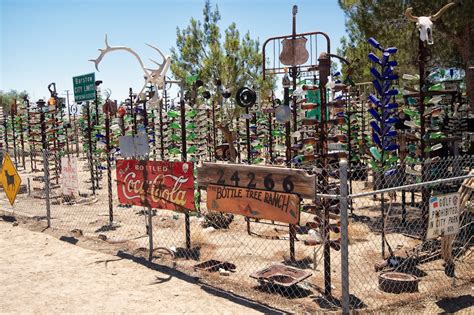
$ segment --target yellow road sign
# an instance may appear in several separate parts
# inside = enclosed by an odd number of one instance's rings
[[[13,205],[20,187],[21,179],[11,159],[8,154],[6,154],[3,162],[2,169],[0,175],[0,182],[2,185],[6,195],[12,206]]]

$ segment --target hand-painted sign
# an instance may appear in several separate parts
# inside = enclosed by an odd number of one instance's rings
[[[0,175],[0,182],[2,185],[6,195],[11,205],[13,206],[15,200],[21,184],[21,179],[9,155],[5,154],[3,163]]]
[[[77,167],[77,162],[75,157],[61,157],[61,176],[62,180],[61,183],[63,194],[68,196],[73,195],[77,195],[79,186],[78,182]]]
[[[233,164],[211,163],[204,163],[198,170],[197,175],[199,187],[204,188],[211,184],[241,187],[251,189],[258,189],[296,194],[303,198],[315,199],[315,175],[309,175],[303,170],[276,167]]]
[[[242,188],[238,187],[214,185],[207,185],[207,209],[209,210],[243,215],[249,217],[271,220],[293,224],[298,224],[300,215],[299,207],[300,199],[298,195],[265,190]]]
[[[439,236],[443,236],[457,234],[459,230],[459,209],[460,199],[458,193],[452,193],[454,194],[449,194],[431,197],[429,204],[429,218],[427,235],[427,239],[433,239]]]
[[[144,161],[134,160],[117,160],[117,171],[118,195],[121,203],[142,206],[149,206],[153,208],[174,210],[178,211],[195,210],[194,195],[194,172],[193,163],[189,162]],[[148,187],[145,195],[144,186],[144,176],[145,174]]]

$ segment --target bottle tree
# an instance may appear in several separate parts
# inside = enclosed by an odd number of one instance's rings
[[[368,53],[369,60],[376,65],[369,70],[374,78],[372,82],[377,95],[371,94],[369,99],[373,105],[368,111],[373,118],[369,125],[373,128],[372,139],[372,146],[369,148],[372,158],[369,162],[376,176],[375,188],[384,188],[393,183],[397,172],[397,166],[398,158],[397,154],[398,146],[396,143],[397,132],[394,126],[398,121],[397,112],[398,104],[394,101],[394,97],[399,93],[397,89],[392,88],[392,83],[399,78],[394,72],[394,68],[398,63],[394,60],[389,60],[397,51],[396,47],[383,48],[380,43],[373,38],[369,38],[368,43],[382,53],[380,57],[373,53]],[[382,256],[385,256],[385,221],[384,198],[382,193],[381,213],[382,215]]]

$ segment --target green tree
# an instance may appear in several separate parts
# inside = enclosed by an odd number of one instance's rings
[[[23,97],[27,95],[27,92],[25,91],[18,92],[17,90],[11,90],[7,92],[0,90],[0,105],[3,109],[4,113],[5,114],[9,113],[12,103],[16,98],[17,102],[22,102],[23,98]]]
[[[443,0],[381,0],[377,1],[369,0],[339,0],[339,4],[347,17],[346,28],[348,37],[342,39],[340,54],[346,56],[349,60],[354,61],[355,69],[359,70],[354,73],[354,79],[361,81],[371,80],[367,58],[369,50],[366,40],[370,37],[374,37],[384,45],[396,46],[399,50],[397,56],[400,73],[417,73],[418,38],[419,34],[414,22],[408,21],[404,14],[407,7],[413,7],[413,15],[418,16],[427,16],[435,13],[449,1]],[[433,31],[434,45],[430,46],[431,58],[431,64],[439,66],[457,66],[466,70],[466,78],[470,99],[474,98],[474,73],[468,71],[469,66],[474,66],[474,1],[456,0],[457,4],[444,13],[441,19],[435,22]]]
[[[187,89],[192,84],[186,79],[193,76],[197,77],[205,83],[212,87],[217,80],[221,81],[223,86],[231,91],[232,99],[223,102],[222,97],[215,89],[212,91],[210,100],[218,110],[219,128],[222,132],[225,140],[230,145],[232,153],[234,136],[231,125],[234,118],[238,117],[242,109],[234,104],[233,100],[238,89],[244,86],[258,90],[259,104],[267,100],[274,82],[272,79],[264,81],[262,77],[262,57],[259,41],[251,38],[249,31],[242,37],[235,23],[231,23],[222,34],[219,24],[221,17],[217,5],[213,8],[209,0],[205,0],[202,19],[191,18],[188,26],[183,29],[177,28],[176,46],[171,49],[173,61],[171,68],[174,77],[187,83]],[[235,159],[234,155],[231,159]]]

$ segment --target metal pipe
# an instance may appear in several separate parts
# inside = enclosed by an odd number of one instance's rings
[[[87,129],[88,149],[88,155],[90,171],[91,180],[92,188],[92,192],[95,196],[95,187],[94,170],[94,166],[92,153],[92,132],[91,127],[92,129],[91,122],[90,109],[89,105],[90,105],[88,100],[86,103]]]
[[[341,160],[339,164],[340,190],[340,208],[341,228],[340,232],[341,236],[341,284],[342,302],[341,300],[343,314],[349,314],[349,298],[350,300],[349,291],[349,254],[348,245],[349,247],[348,228],[349,224],[348,219],[348,185],[347,187],[348,164],[347,160]]]
[[[185,111],[184,88],[184,83],[181,83],[180,88],[180,109],[181,131],[181,145],[182,162],[186,162],[187,158],[187,154],[186,131],[186,126]],[[185,211],[185,227],[186,247],[188,250],[191,249],[191,243],[190,220],[189,213]]]

